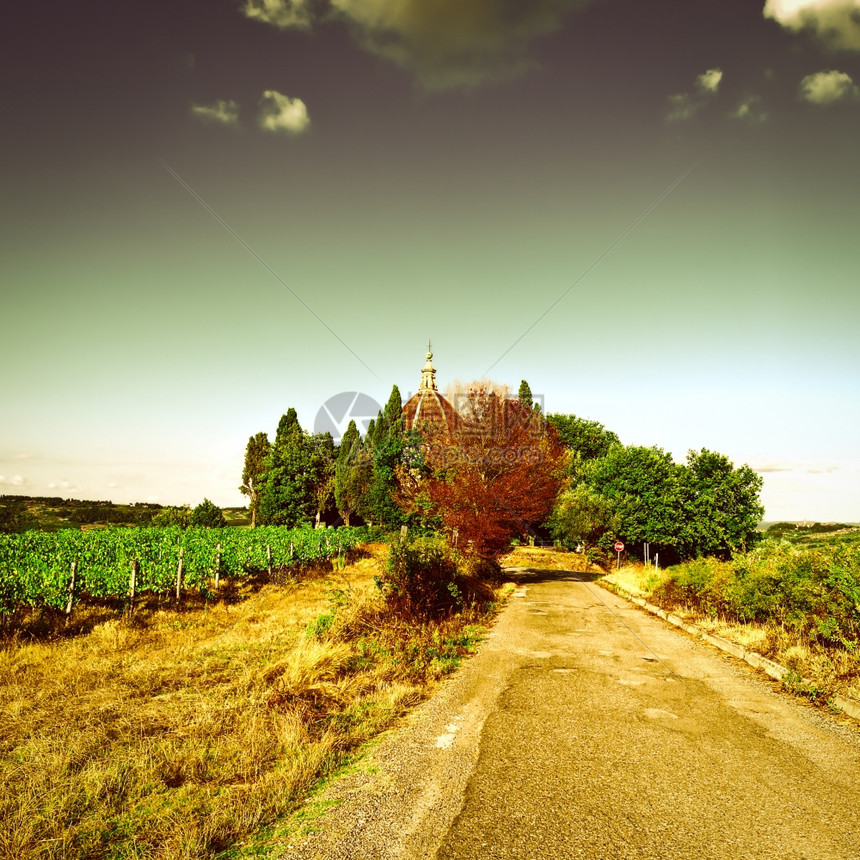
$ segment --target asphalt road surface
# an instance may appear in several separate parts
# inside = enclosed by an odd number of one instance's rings
[[[809,860],[860,860],[860,730],[854,723],[816,711],[780,692],[769,679],[595,585],[589,574],[518,570],[512,574],[521,586],[478,654],[408,721],[376,746],[360,770],[332,786],[325,801],[333,806],[314,823],[315,832],[294,835],[283,856],[299,858],[483,860],[541,858],[667,858]]]

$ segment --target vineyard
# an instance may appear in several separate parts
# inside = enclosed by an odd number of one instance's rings
[[[95,530],[84,532],[70,529],[52,533],[30,531],[19,534],[0,534],[0,616],[21,607],[64,609],[70,613],[73,602],[83,595],[100,598],[134,597],[145,592],[162,594],[190,586],[205,590],[217,585],[221,579],[238,579],[250,573],[286,568],[342,556],[368,537],[364,528],[345,528],[318,530],[271,526],[253,529],[157,528]]]

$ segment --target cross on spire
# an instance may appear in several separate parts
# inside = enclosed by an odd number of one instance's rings
[[[428,348],[426,358],[426,362],[422,370],[422,374],[419,391],[428,390],[437,391],[437,387],[435,379],[435,369],[432,362],[432,353],[431,342],[428,338]]]

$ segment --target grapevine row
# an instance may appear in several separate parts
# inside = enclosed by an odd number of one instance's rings
[[[92,530],[84,532],[69,529],[53,533],[30,531],[19,534],[0,534],[0,614],[8,614],[20,606],[62,608],[68,606],[71,592],[98,597],[119,597],[141,592],[166,593],[175,587],[181,558],[182,585],[204,587],[214,577],[237,578],[247,573],[328,559],[346,553],[367,537],[363,528],[345,528],[318,530],[270,526],[253,529],[157,528]]]

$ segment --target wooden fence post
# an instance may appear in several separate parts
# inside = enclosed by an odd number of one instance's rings
[[[216,562],[215,577],[215,581],[214,585],[216,591],[219,587],[220,574],[221,560],[221,554],[222,550],[220,541],[217,545]]]
[[[129,590],[129,601],[133,606],[136,596],[136,592],[138,569],[138,562],[137,558],[132,560]]]
[[[272,559],[271,548],[269,544],[266,545],[267,563],[267,567],[269,576],[273,575],[272,574]]]
[[[68,617],[71,613],[74,600],[76,581],[76,576],[77,562],[75,559],[71,564],[71,574],[68,592],[68,598],[65,610],[65,615]]]
[[[292,565],[294,561],[294,546],[293,542],[290,542],[290,564]]]
[[[177,569],[176,586],[176,598],[179,602],[182,579],[183,563],[184,549],[182,546],[179,551],[179,560]]]

